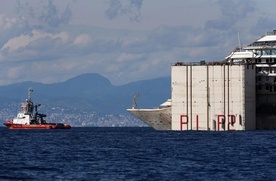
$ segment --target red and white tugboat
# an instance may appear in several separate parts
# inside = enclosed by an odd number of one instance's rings
[[[6,126],[10,129],[70,129],[71,127],[70,125],[61,123],[48,123],[43,119],[47,116],[44,114],[38,113],[37,108],[41,104],[35,105],[34,105],[31,99],[31,92],[33,92],[33,90],[29,88],[28,97],[26,100],[26,103],[22,103],[21,106],[21,110],[17,115],[17,117],[12,120],[8,120],[3,124]]]

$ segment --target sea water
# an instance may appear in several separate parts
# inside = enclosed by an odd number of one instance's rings
[[[184,132],[174,131],[156,131],[149,127],[135,128],[73,128],[69,130],[10,130],[0,126],[0,180],[276,180],[276,131],[244,131],[228,132],[188,131]]]

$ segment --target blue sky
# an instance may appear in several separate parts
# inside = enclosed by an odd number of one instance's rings
[[[274,8],[276,4],[274,0],[154,0],[20,0],[0,0],[0,85],[5,85],[25,81],[48,83],[60,82],[84,73],[98,73],[106,77],[115,85],[120,85],[139,80],[143,80],[166,76],[170,76],[170,65],[178,61],[193,62],[202,60],[213,61],[220,61],[238,45],[238,32],[242,44],[250,43],[267,32],[276,28],[276,12]]]

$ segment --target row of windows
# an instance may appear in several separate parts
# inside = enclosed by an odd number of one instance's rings
[[[256,76],[256,80],[257,84],[259,82],[271,82],[276,83],[276,77],[262,76],[258,76],[257,78]]]
[[[257,92],[265,91],[266,92],[276,92],[276,85],[274,86],[272,85],[268,85],[264,86],[260,85],[258,86],[257,87]]]
[[[258,63],[276,63],[276,58],[268,58],[264,59],[256,59],[255,62]]]
[[[272,73],[276,73],[276,67],[256,67],[256,73],[259,74],[257,73],[263,74]]]
[[[255,53],[257,56],[260,55],[276,55],[276,50],[256,50]]]

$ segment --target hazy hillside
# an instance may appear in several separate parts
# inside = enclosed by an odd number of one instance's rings
[[[125,110],[132,107],[132,99],[135,94],[139,92],[140,96],[137,102],[139,107],[144,108],[149,108],[157,106],[167,99],[171,97],[170,77],[159,78],[155,79],[134,82],[120,86],[113,86],[108,79],[98,74],[83,74],[63,82],[51,84],[45,84],[33,82],[25,82],[4,86],[0,86],[0,123],[7,119],[12,119],[16,114],[19,109],[21,102],[24,102],[27,97],[29,87],[33,88],[32,100],[36,103],[42,103],[41,111],[47,114],[49,119],[56,121],[60,121],[69,122],[74,125],[79,126],[107,126],[110,124],[113,126],[138,126],[142,123],[137,120]],[[124,120],[122,124],[119,123]]]

